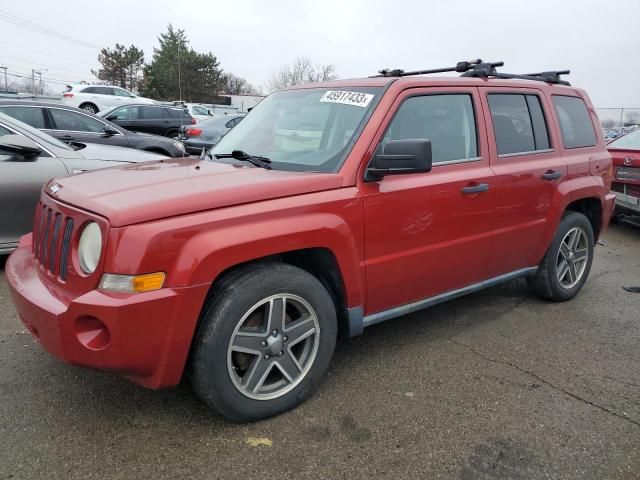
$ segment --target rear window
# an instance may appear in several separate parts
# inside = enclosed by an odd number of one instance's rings
[[[38,107],[12,106],[0,106],[0,112],[5,114],[38,129],[44,129],[46,128],[42,109]]]
[[[564,145],[566,149],[588,147],[596,145],[596,136],[591,118],[584,102],[581,98],[576,97],[553,95],[552,97],[560,125]]]

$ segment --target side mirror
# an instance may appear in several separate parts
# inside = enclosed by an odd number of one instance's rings
[[[117,115],[110,115],[106,117],[106,120],[111,121],[117,120],[118,119]]]
[[[105,125],[104,130],[104,134],[107,136],[111,136],[115,135],[119,133],[116,129],[109,125]]]
[[[14,134],[0,136],[0,153],[8,154],[26,158],[31,158],[39,155],[42,151],[38,144],[29,138],[22,135]]]
[[[212,116],[213,115],[211,111],[212,110],[207,110],[207,115]]]
[[[432,167],[432,156],[431,141],[426,139],[404,139],[400,140],[391,140],[385,143],[382,148],[382,152],[374,154],[372,162],[367,170],[365,180],[370,181],[375,181],[380,179],[386,175],[429,172]]]

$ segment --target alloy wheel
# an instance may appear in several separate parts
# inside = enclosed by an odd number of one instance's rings
[[[589,252],[589,245],[586,233],[581,227],[574,227],[563,237],[557,257],[556,270],[557,278],[560,286],[566,289],[571,289],[580,281],[585,271],[587,264]]]
[[[245,396],[257,400],[270,400],[280,397],[295,388],[305,377],[311,368],[317,354],[320,336],[320,328],[317,316],[310,304],[300,297],[292,294],[278,294],[263,299],[248,310],[238,323],[229,341],[227,355],[228,372],[235,387]]]

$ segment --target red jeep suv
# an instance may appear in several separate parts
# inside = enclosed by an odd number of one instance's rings
[[[560,79],[561,71],[519,75],[497,72],[497,63],[459,62],[454,68],[410,72],[385,70],[375,77],[300,86],[270,95],[201,159],[170,159],[118,167],[51,181],[44,187],[31,234],[25,235],[5,266],[16,308],[24,324],[50,353],[72,364],[116,372],[150,388],[174,386],[187,373],[201,398],[231,420],[248,421],[275,415],[300,404],[317,384],[329,365],[338,335],[356,336],[369,326],[518,277],[525,277],[535,294],[552,301],[568,301],[580,291],[589,274],[596,240],[610,220],[615,198],[610,192],[612,168],[594,109],[585,92]],[[423,76],[448,70],[463,74],[459,77]]]

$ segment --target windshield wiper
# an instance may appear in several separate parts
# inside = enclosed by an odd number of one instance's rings
[[[228,154],[229,153],[221,154],[213,154],[216,159],[228,158],[232,158],[236,160],[245,161],[249,162],[258,167],[266,169],[272,169],[271,165],[270,167],[271,160],[265,157],[251,155],[243,151],[239,150],[235,150]]]

